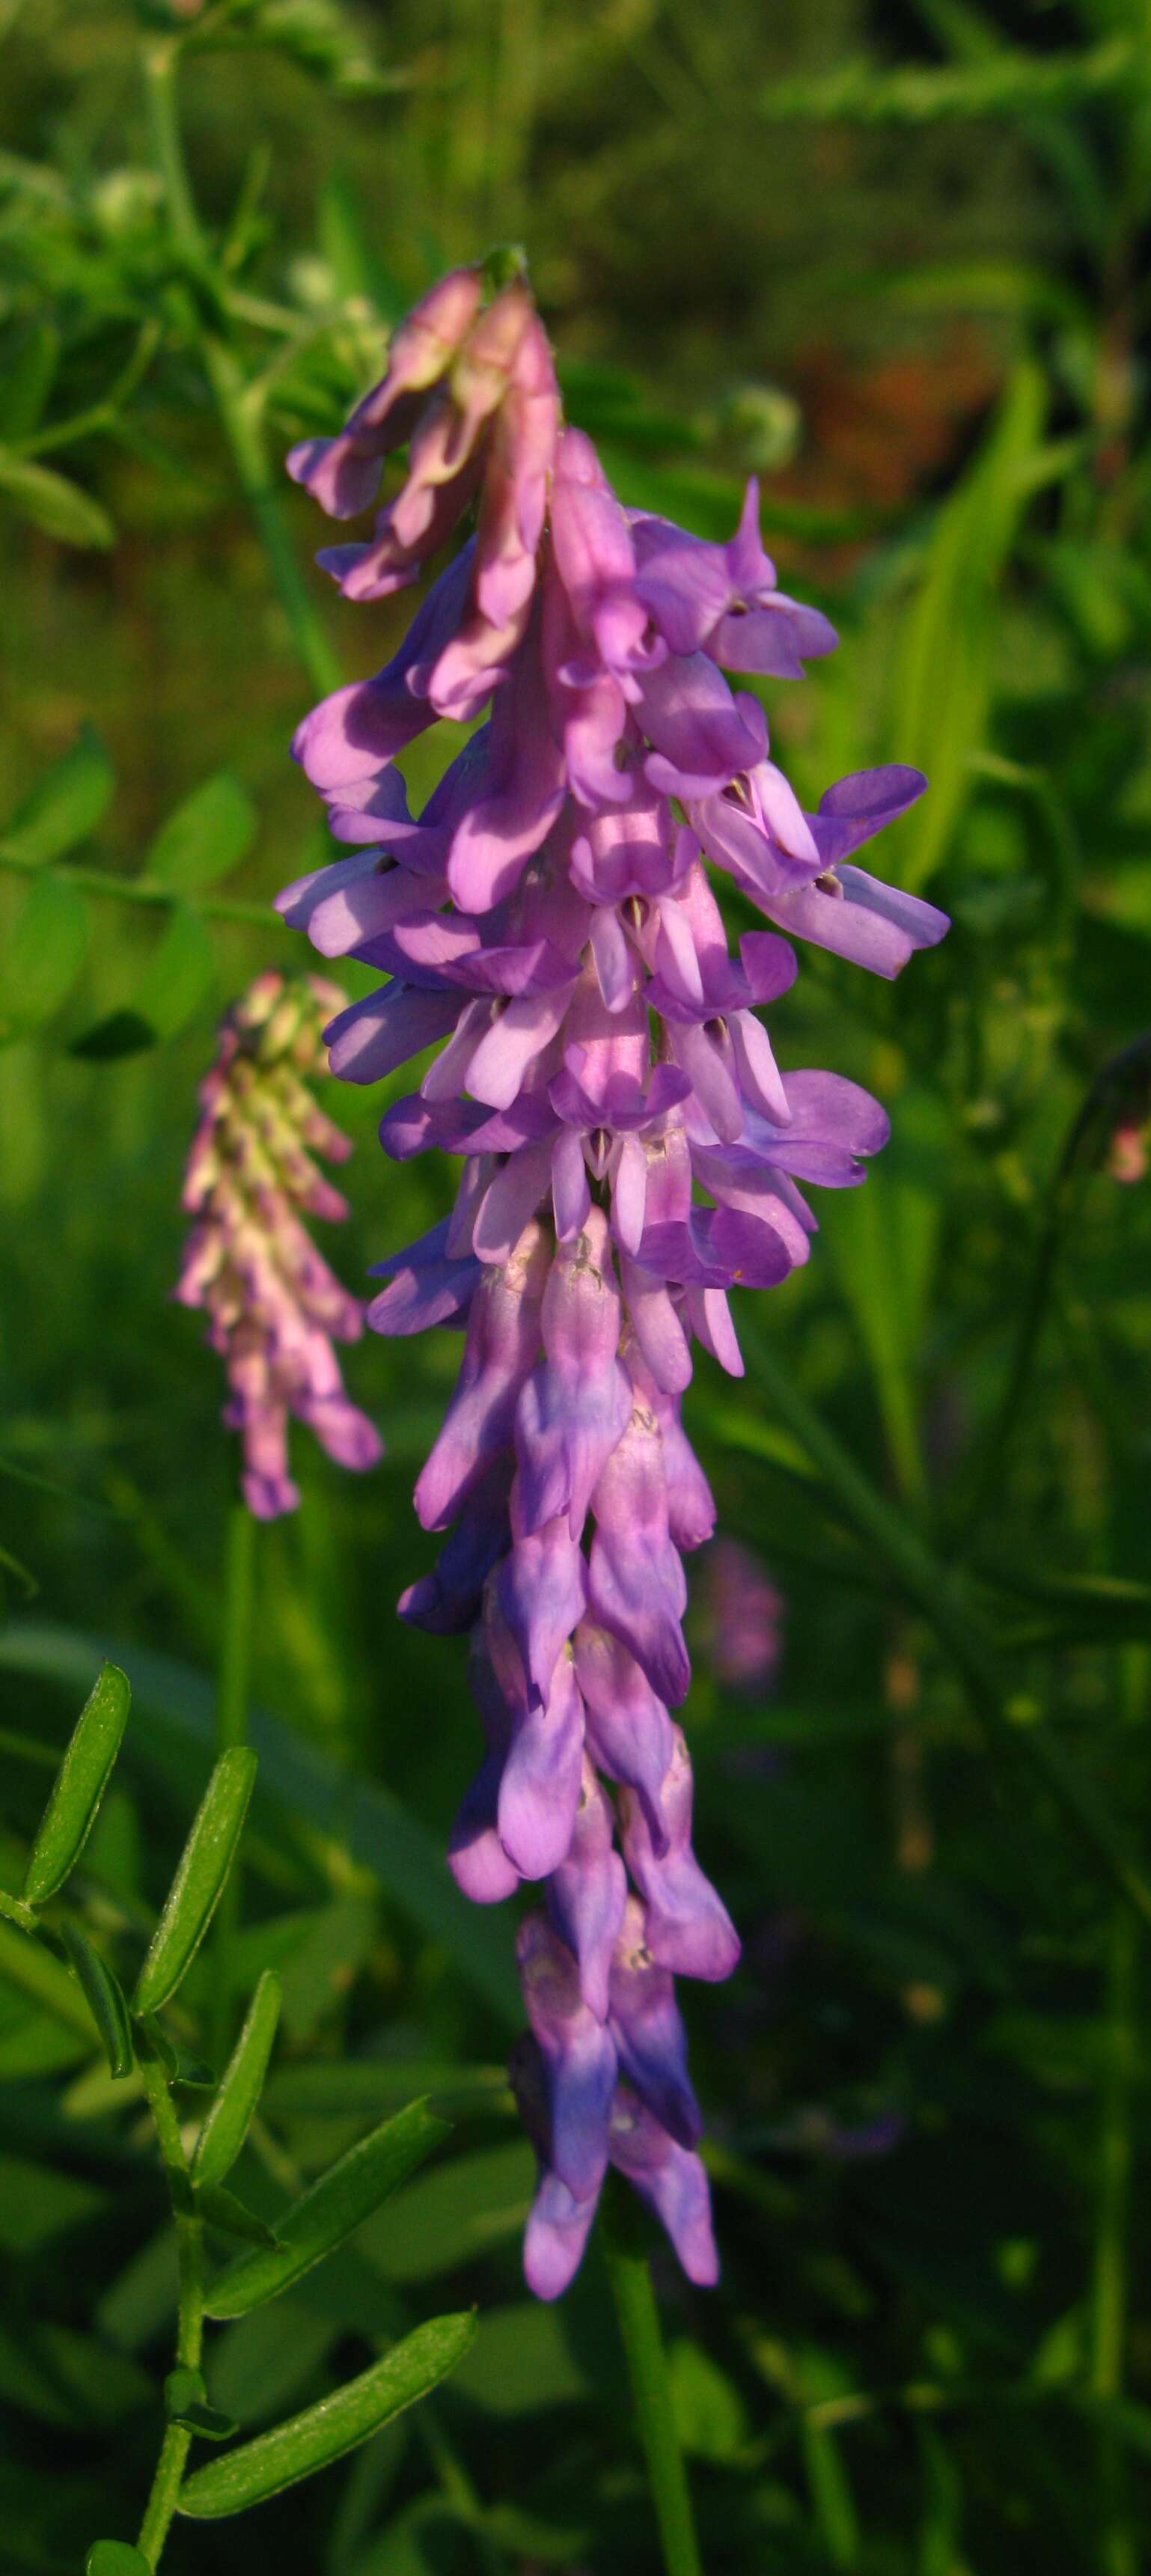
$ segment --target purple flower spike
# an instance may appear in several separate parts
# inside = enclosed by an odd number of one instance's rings
[[[449,277],[394,334],[389,369],[335,440],[306,442],[291,468],[337,516],[375,500],[380,458],[407,442],[407,471],[367,537],[322,556],[348,598],[382,596],[416,580],[475,500],[475,529],[439,571],[385,669],[334,693],[299,726],[295,750],[347,852],[285,890],[280,910],[321,952],[376,968],[381,984],[339,1010],[326,1033],[339,1078],[373,1083],[431,1047],[418,1087],[387,1101],[380,1142],[397,1162],[437,1149],[463,1158],[451,1214],[388,1261],[367,1318],[385,1336],[465,1326],[460,1377],[415,1490],[420,1521],[446,1534],[435,1567],[403,1592],[400,1615],[436,1634],[470,1633],[485,1755],[452,1827],[448,1861],[461,1889],[482,1904],[534,1882],[543,1905],[519,1936],[531,2034],[514,2054],[513,2083],[541,2165],[525,2241],[525,2276],[539,2297],[558,2296],[579,2266],[609,2156],[662,2221],[691,2280],[714,2281],[718,2265],[673,1975],[723,1979],[738,1959],[738,1934],[691,1851],[691,1763],[671,1714],[689,1689],[683,1556],[712,1539],[716,1505],[680,1419],[697,1343],[735,1378],[743,1369],[728,1293],[779,1284],[808,1259],[816,1226],[806,1187],[857,1187],[888,1132],[884,1109],[841,1075],[778,1061],[765,1021],[797,975],[794,935],[890,976],[947,928],[940,911],[865,874],[854,854],[922,791],[920,773],[894,764],[840,779],[808,814],[770,752],[764,707],[724,672],[792,679],[836,641],[826,617],[781,592],[761,541],[754,481],[732,539],[718,546],[619,502],[590,439],[562,424],[552,353],[522,277],[487,297],[479,270]],[[312,1124],[283,1161],[271,1196],[252,1144],[219,1184],[247,1308],[279,1314],[285,1265],[293,1281],[292,1402],[336,1455],[361,1464],[368,1444],[330,1356],[351,1304],[317,1259],[296,1212],[337,1215],[343,1205],[310,1158],[337,1146]],[[282,1394],[264,1339],[228,1341],[233,1400],[265,1507],[288,1493]],[[414,814],[397,758],[441,716],[476,727]],[[765,1599],[748,1581],[723,1619],[735,1676],[763,1666]],[[730,943],[708,861],[776,926]],[[199,1231],[189,1247],[184,1294],[211,1299],[217,1240]],[[243,1190],[257,1192],[264,1232],[245,1226]]]
[[[322,1067],[321,1023],[337,995],[316,977],[291,984],[275,973],[260,976],[223,1022],[217,1060],[200,1088],[201,1118],[189,1151],[182,1202],[193,1221],[175,1294],[181,1303],[207,1311],[209,1341],[225,1360],[230,1391],[223,1420],[243,1438],[242,1490],[252,1514],[266,1520],[296,1508],[300,1498],[288,1468],[287,1426],[291,1414],[305,1423],[334,1461],[357,1472],[373,1467],[383,1452],[379,1434],[345,1393],[332,1339],[353,1341],[363,1332],[364,1308],[338,1282],[311,1243],[300,1216],[345,1217],[347,1205],[312,1161],[312,1149],[342,1161],[351,1144],[318,1110],[306,1081]]]

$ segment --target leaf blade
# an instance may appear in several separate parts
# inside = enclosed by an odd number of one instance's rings
[[[240,862],[251,846],[257,830],[256,812],[244,788],[227,770],[221,770],[202,782],[163,822],[144,855],[144,875],[185,895],[208,890]]]
[[[78,548],[107,550],[115,544],[116,531],[108,512],[92,496],[60,473],[12,450],[0,446],[0,487],[21,514],[48,535]]]
[[[113,2080],[131,2075],[134,2064],[133,2044],[126,2000],[114,1972],[77,1926],[65,1924],[62,1937],[70,1960],[95,2022]]]
[[[429,2321],[416,2329],[380,2361],[320,2403],[229,2454],[196,2470],[180,2490],[176,2511],[192,2518],[220,2518],[264,2501],[356,2447],[442,2381],[468,2350],[476,2330],[475,2312],[462,2312]]]
[[[360,2226],[449,2132],[449,2125],[429,2112],[424,2102],[416,2102],[357,2142],[277,2222],[277,2245],[235,2258],[210,2288],[205,2302],[206,2314],[221,2319],[242,2316],[291,2286]]]
[[[229,1872],[243,1824],[255,1775],[256,1757],[248,1747],[229,1747],[214,1767],[137,1980],[131,2008],[137,2016],[156,2012],[175,1992],[204,1936]]]
[[[83,724],[69,748],[21,800],[0,840],[5,857],[29,868],[43,866],[63,856],[86,839],[105,814],[116,780],[108,754],[95,728]]]
[[[82,1710],[66,1750],[35,1837],[25,1876],[24,1897],[30,1904],[43,1905],[56,1893],[75,1865],[94,1822],[123,1737],[131,1696],[129,1681],[121,1668],[106,1660]]]
[[[257,1984],[245,2021],[197,2140],[191,2167],[193,2186],[198,2190],[221,2184],[240,2152],[261,2093],[277,2028],[281,2001],[281,1985],[275,1970],[266,1969]]]

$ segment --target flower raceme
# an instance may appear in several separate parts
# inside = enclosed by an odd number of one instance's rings
[[[371,1467],[382,1453],[378,1433],[345,1392],[332,1342],[356,1340],[363,1330],[363,1308],[333,1274],[311,1243],[306,1218],[345,1218],[348,1206],[313,1158],[344,1161],[351,1143],[318,1108],[306,1084],[323,1065],[321,1028],[342,994],[325,980],[311,976],[290,982],[271,971],[258,977],[223,1022],[217,1056],[200,1088],[200,1118],[188,1156],[182,1201],[192,1220],[175,1295],[183,1304],[207,1310],[209,1343],[224,1357],[230,1390],[224,1421],[243,1436],[243,1495],[254,1516],[269,1519],[296,1508],[300,1497],[288,1470],[287,1427],[290,1414],[307,1424],[334,1460],[355,1470]]]
[[[562,423],[549,346],[522,280],[483,300],[481,272],[467,268],[439,283],[394,334],[388,370],[337,437],[297,448],[289,469],[337,517],[369,507],[385,457],[406,441],[407,470],[368,539],[320,555],[348,597],[373,598],[413,582],[474,501],[475,527],[425,595],[395,656],[373,677],[335,691],[300,726],[294,749],[348,853],[286,889],[279,908],[327,958],[348,954],[384,972],[380,988],[336,1013],[325,1034],[336,1074],[370,1084],[442,1040],[418,1088],[388,1107],[381,1142],[400,1161],[435,1147],[464,1158],[452,1214],[387,1262],[368,1321],[384,1335],[463,1327],[458,1385],[415,1490],[420,1522],[445,1536],[437,1565],[402,1596],[401,1615],[434,1632],[467,1634],[486,1751],[450,1836],[450,1867],[477,1903],[497,1902],[528,1881],[541,1901],[520,1923],[517,1951],[529,2027],[512,2071],[541,2172],[524,2248],[528,2283],[544,2298],[563,2290],[578,2265],[609,2161],[661,2218],[691,2279],[710,2282],[718,2269],[674,1977],[726,1978],[740,1953],[734,1926],[691,1852],[691,1760],[674,1714],[688,1691],[683,1555],[711,1537],[715,1508],[680,1421],[694,1341],[740,1374],[730,1289],[777,1284],[806,1259],[815,1222],[801,1185],[853,1186],[889,1130],[882,1108],[834,1071],[780,1071],[761,1013],[796,977],[795,935],[888,976],[946,931],[945,915],[865,873],[854,854],[923,790],[921,774],[895,765],[841,779],[806,813],[771,755],[763,706],[724,672],[791,678],[837,640],[824,617],[783,594],[761,545],[754,483],[733,540],[716,546],[618,502],[588,437]],[[418,815],[410,814],[397,755],[439,717],[473,719],[491,706]],[[730,952],[706,863],[726,873],[767,921]]]

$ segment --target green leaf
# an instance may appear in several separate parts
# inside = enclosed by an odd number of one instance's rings
[[[86,839],[102,818],[112,797],[115,780],[108,754],[94,729],[84,724],[75,741],[17,807],[6,830],[0,837],[2,854],[26,866],[42,866],[62,856]]]
[[[268,1969],[261,1976],[231,2057],[196,2143],[191,2167],[193,2184],[198,2191],[221,2182],[239,2155],[261,2093],[276,2032],[280,2006],[280,1982],[274,1970]]]
[[[246,2509],[292,2485],[350,2451],[441,2382],[469,2348],[476,2330],[475,2315],[470,2312],[441,2317],[417,2328],[387,2356],[320,2403],[224,2457],[195,2471],[180,2490],[176,2510],[196,2518],[217,2518]]]
[[[89,2181],[8,2152],[0,2154],[0,2249],[24,2262],[67,2230],[88,2223],[109,2207],[109,2195]]]
[[[450,2130],[418,2101],[359,2141],[304,2194],[278,2222],[276,2247],[238,2258],[219,2277],[207,2294],[206,2313],[215,2318],[235,2318],[281,2293],[354,2232],[405,2179]]]
[[[901,757],[930,771],[931,791],[901,832],[904,860],[900,881],[912,890],[923,884],[941,859],[971,789],[971,757],[985,748],[990,713],[1000,581],[1028,495],[1028,474],[1042,435],[1046,390],[1038,365],[1028,359],[1016,365],[984,443],[938,512],[919,588],[906,618],[894,672],[894,699]]]
[[[0,1920],[0,1977],[32,2000],[83,2042],[85,2054],[90,2051],[92,2039],[91,2018],[82,1997],[77,1993],[75,1981],[63,1964],[42,1942]]]
[[[275,2247],[278,2241],[276,2231],[228,2189],[218,2184],[209,2184],[196,2189],[196,2203],[201,2215],[215,2227],[248,2243],[263,2247]]]
[[[496,1920],[467,1903],[442,1865],[442,1855],[429,1830],[383,1784],[356,1777],[262,1709],[250,1712],[250,1735],[261,1760],[256,1802],[262,1828],[274,1832],[285,1814],[306,1818],[314,1833],[342,1836],[352,1860],[374,1876],[390,1901],[446,1952],[460,1977],[509,2030],[519,2029],[523,2006],[506,1940]],[[177,1659],[133,1646],[131,1657],[136,1708],[142,1724],[132,1732],[136,1754],[161,1764],[166,1774],[194,1748],[205,1753],[214,1740],[216,1692],[212,1680]],[[0,1630],[0,1670],[27,1672],[73,1688],[82,1683],[97,1648],[83,1634],[44,1622],[20,1619]]]
[[[142,1012],[157,1039],[166,1041],[176,1036],[193,1016],[214,980],[216,966],[213,936],[201,914],[182,904],[174,907],[158,947],[151,959],[141,991]]]
[[[94,1822],[123,1737],[131,1696],[127,1675],[113,1663],[105,1662],[78,1720],[55,1781],[34,1842],[25,1878],[24,1896],[31,1903],[42,1906],[60,1888],[75,1865]]]
[[[180,1860],[177,1871],[138,1978],[131,2009],[139,2016],[157,2011],[177,1989],[205,1933],[229,1873],[242,1828],[256,1770],[256,1756],[246,1747],[231,1747],[221,1757],[213,1771]]]
[[[151,2564],[134,2545],[118,2540],[98,2540],[89,2549],[85,2562],[85,2576],[152,2576]]]
[[[0,488],[24,517],[55,539],[77,547],[107,549],[115,543],[115,528],[105,508],[86,492],[53,469],[0,446]]]
[[[156,1033],[150,1021],[140,1012],[128,1007],[121,1007],[108,1014],[72,1043],[68,1053],[83,1060],[96,1061],[113,1061],[146,1050],[156,1043]]]
[[[55,321],[45,313],[32,321],[6,367],[2,394],[4,435],[7,440],[17,445],[32,437],[40,424],[61,356],[61,335]]]
[[[234,2419],[208,2403],[203,2375],[197,2369],[181,2366],[168,2374],[164,2384],[165,2411],[169,2422],[180,2425],[202,2438],[213,2440],[230,2439],[238,2429]]]
[[[106,2343],[48,2318],[34,2322],[24,2314],[15,2313],[9,2325],[0,2324],[0,2400],[45,2424],[81,2432],[105,2431],[154,2405],[154,2388],[150,2376],[136,2363]]]
[[[0,1042],[32,1032],[53,1016],[67,997],[83,966],[90,938],[90,913],[84,894],[64,879],[48,872],[34,879],[24,896],[5,947],[0,972]]]
[[[419,2179],[397,2209],[383,2211],[372,2223],[365,2249],[386,2280],[401,2284],[431,2278],[482,2257],[520,2232],[530,2207],[535,2177],[533,2152],[525,2139],[461,2154]]]
[[[221,771],[205,781],[164,821],[144,856],[144,875],[187,895],[212,887],[242,860],[251,846],[257,830],[256,810],[245,790],[229,772]]]
[[[133,2046],[126,2001],[114,1972],[77,1927],[65,1923],[63,1934],[65,1946],[97,2027],[113,2079],[131,2074],[134,2063]]]

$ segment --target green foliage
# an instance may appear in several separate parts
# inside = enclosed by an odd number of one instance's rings
[[[185,1843],[129,2008],[114,1970],[76,1920],[64,1919],[60,1936],[114,2082],[138,2075],[153,2116],[178,2244],[177,2361],[164,2380],[165,2438],[144,2515],[140,2551],[121,2541],[98,2540],[86,2554],[88,2576],[124,2576],[156,2566],[174,2511],[207,2518],[238,2512],[301,2480],[364,2441],[439,2383],[464,2355],[475,2333],[474,2315],[445,2317],[414,2330],[371,2368],[270,2433],[227,2452],[213,2472],[183,2472],[192,2439],[230,2443],[239,2426],[211,2400],[200,2362],[204,2314],[230,2319],[271,2302],[340,2246],[450,2131],[418,2101],[356,2144],[272,2225],[218,2180],[239,2155],[256,2110],[276,2030],[280,1985],[271,1973],[261,1978],[191,2163],[187,2159],[170,2087],[215,2083],[211,2073],[183,2042],[171,2039],[153,2015],[181,1986],[234,1865],[255,1771],[255,1755],[236,1744],[220,1755]],[[65,1889],[91,1829],[122,1743],[131,1693],[125,1673],[106,1661],[72,1734],[34,1844],[11,1938],[18,1947],[0,1965],[31,1998],[75,2027],[66,1974],[37,1942],[40,1909]],[[113,2422],[148,2396],[148,2383],[122,2355],[89,2347],[77,2333],[47,2322],[34,2325],[27,2352],[11,2349],[0,2325],[0,2381],[23,2407],[50,2424]],[[0,2190],[11,2246],[28,2249],[79,2223],[102,2198],[63,2174],[0,2153]],[[202,2261],[205,2225],[250,2248],[218,2274],[205,2299]],[[125,2331],[124,2299],[104,2310]]]
[[[267,2249],[238,2257],[209,2287],[206,2312],[218,2319],[239,2317],[293,2286],[315,2265],[351,2236],[450,2131],[419,2101],[359,2141],[277,2220],[276,2242]]]
[[[145,2016],[157,2011],[178,1989],[205,1934],[232,1867],[255,1777],[256,1758],[248,1748],[238,1745],[225,1751],[216,1763],[182,1853],[173,1882],[138,1977],[132,2000],[134,2014]]]
[[[263,2089],[279,2017],[281,1994],[280,1979],[270,1968],[261,1976],[231,2057],[197,2139],[192,2162],[192,2179],[199,2192],[221,2183],[240,2153]]]
[[[95,1820],[121,1744],[130,1704],[130,1687],[126,1676],[116,1665],[105,1662],[80,1716],[57,1775],[33,1845],[25,1875],[24,1898],[31,1905],[43,1905],[63,1884],[79,1858]]]

